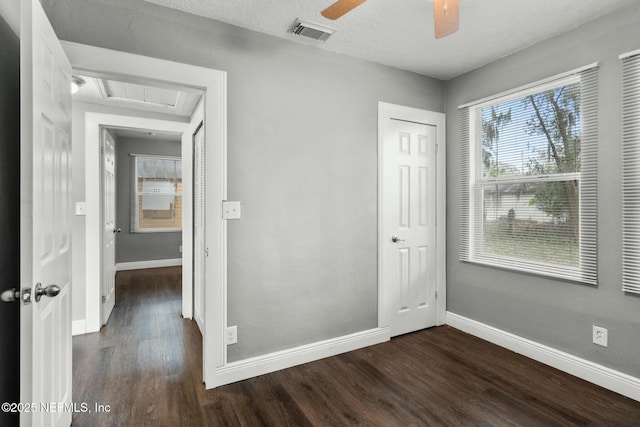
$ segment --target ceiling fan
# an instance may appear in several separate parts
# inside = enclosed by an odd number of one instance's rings
[[[459,0],[434,0],[434,16],[435,38],[441,38],[447,36],[456,32],[459,27]],[[339,18],[367,0],[339,0],[321,12],[324,17],[328,19],[335,20]]]

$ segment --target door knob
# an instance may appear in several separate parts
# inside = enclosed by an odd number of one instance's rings
[[[400,239],[397,235],[393,235],[391,239],[393,243],[398,242],[403,242],[406,240],[404,239]]]
[[[44,288],[41,285],[41,283],[37,283],[35,289],[35,301],[38,303],[43,295],[51,298],[57,296],[60,291],[60,287],[56,285],[49,285]]]
[[[4,302],[11,302],[19,300],[20,296],[20,290],[17,290],[14,288],[2,292],[0,296],[0,300]]]
[[[21,291],[15,288],[13,288],[0,293],[0,300],[4,302],[9,302],[22,301],[26,305],[31,304],[31,288],[25,288]]]
[[[122,231],[120,227],[116,228],[113,230],[113,233],[120,233]]]

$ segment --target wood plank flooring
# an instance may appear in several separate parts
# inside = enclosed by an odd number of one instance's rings
[[[97,333],[74,337],[74,402],[86,402],[92,412],[73,414],[73,426],[248,426],[632,426],[640,426],[640,403],[596,386],[451,328],[439,327],[403,336],[386,343],[207,391],[202,384],[202,353],[201,336],[194,321],[181,319],[180,267],[118,272],[116,306],[107,326]],[[110,412],[95,412],[95,404],[110,405]]]

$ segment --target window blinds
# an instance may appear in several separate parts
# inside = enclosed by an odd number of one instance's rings
[[[623,249],[622,253],[623,271],[623,291],[640,294],[640,51],[622,58],[623,64],[623,92],[622,105],[623,109],[622,150],[623,157],[622,162],[623,221]]]
[[[181,158],[152,155],[131,154],[131,170],[130,227],[131,233],[148,232],[179,231],[182,225],[182,165]]]
[[[597,91],[598,70],[595,64],[526,87],[461,107],[461,141],[460,260],[593,284],[597,283]]]

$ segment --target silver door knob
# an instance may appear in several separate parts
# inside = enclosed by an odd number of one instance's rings
[[[0,300],[4,302],[12,302],[16,301],[20,299],[20,290],[17,290],[14,288],[2,292],[0,296]]]
[[[18,289],[13,288],[0,293],[0,300],[3,302],[9,302],[22,301],[23,304],[27,305],[31,303],[31,288],[25,288],[21,291]]]
[[[113,233],[120,233],[122,231],[120,227],[116,228],[113,230]]]
[[[404,239],[400,239],[397,235],[393,235],[391,239],[393,243],[398,242],[403,242],[406,240]]]
[[[37,283],[35,289],[35,301],[38,303],[43,295],[51,298],[57,296],[60,291],[60,287],[56,285],[49,285],[44,288],[41,285],[41,283]]]

